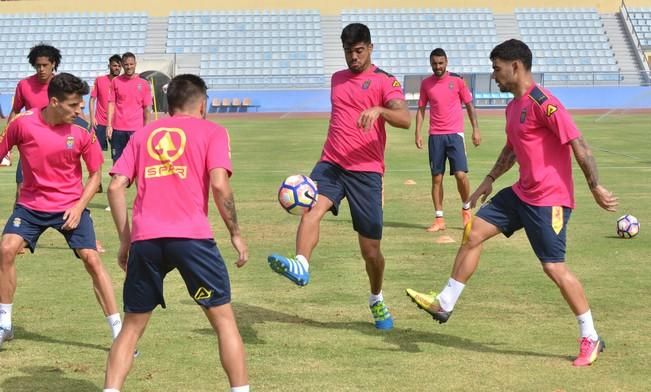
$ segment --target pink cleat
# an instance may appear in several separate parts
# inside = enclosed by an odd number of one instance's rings
[[[599,338],[594,341],[587,337],[583,337],[580,341],[580,351],[578,356],[573,362],[573,366],[580,367],[584,366],[588,366],[595,362],[600,352],[602,352],[605,348],[605,342]]]

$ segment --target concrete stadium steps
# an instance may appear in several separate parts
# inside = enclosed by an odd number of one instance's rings
[[[605,31],[609,39],[616,59],[623,75],[622,84],[629,85],[641,85],[644,81],[641,74],[642,68],[635,53],[635,48],[632,43],[623,21],[620,13],[602,14],[600,16],[603,22]]]
[[[339,15],[334,16],[326,15],[321,15],[321,25],[323,52],[324,75],[329,79],[332,74],[337,71],[346,68],[346,65],[340,37],[343,26]]]
[[[165,53],[167,40],[168,17],[148,17],[147,36],[144,50],[145,54],[160,54]]]
[[[514,14],[495,14],[494,19],[498,40],[500,43],[509,39],[515,39],[522,40],[518,25],[516,18]]]

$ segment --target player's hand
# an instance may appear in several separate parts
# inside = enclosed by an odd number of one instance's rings
[[[110,141],[112,139],[113,127],[111,126],[107,126],[106,131],[106,135],[108,140]]]
[[[382,108],[377,106],[365,110],[361,113],[357,121],[357,128],[361,128],[365,131],[369,131],[372,127],[375,122],[381,114]]]
[[[492,181],[490,178],[486,177],[484,180],[473,193],[470,197],[469,200],[471,208],[475,208],[478,199],[481,199],[481,203],[484,203],[486,199],[492,192]]]
[[[423,147],[423,140],[420,134],[421,133],[416,133],[415,136],[415,142],[416,146],[418,149],[422,149]]]
[[[472,142],[475,147],[479,146],[481,143],[481,136],[479,130],[480,129],[474,129],[472,133]]]
[[[615,212],[618,205],[618,198],[616,197],[609,191],[601,185],[597,185],[597,186],[591,189],[591,191],[595,200],[600,207],[608,211]]]
[[[238,253],[238,259],[235,265],[239,268],[245,265],[248,260],[248,248],[243,238],[239,235],[231,235],[231,241],[233,246]]]
[[[91,118],[90,121],[90,129],[93,130],[96,128],[97,124],[95,118]]]
[[[83,210],[84,209],[79,207],[75,206],[68,209],[64,212],[63,218],[65,222],[64,223],[61,228],[63,230],[74,230],[78,227]]]
[[[122,270],[126,272],[127,270],[127,264],[130,244],[128,243],[124,243],[120,242],[117,258],[117,262],[119,266]]]

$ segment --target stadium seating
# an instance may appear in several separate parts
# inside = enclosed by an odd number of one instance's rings
[[[620,69],[615,59],[613,50],[609,42],[599,15],[595,9],[547,8],[542,9],[530,8],[522,8],[514,10],[520,32],[524,41],[528,43],[534,55],[533,65],[535,72],[544,72],[544,83],[549,84],[560,83],[564,84],[571,83],[581,84],[596,81],[605,81],[620,80]]]
[[[323,67],[322,42],[319,12],[315,10],[284,10],[280,11],[203,11],[173,12],[169,17],[167,44],[167,53],[195,53],[201,55],[200,74],[212,88],[237,87],[247,88],[256,87],[322,87],[325,82]]]
[[[640,43],[645,50],[651,50],[651,8],[632,8],[632,7],[628,9],[628,14],[631,20],[634,29],[636,34],[640,41]]]
[[[464,9],[357,9],[343,10],[341,14],[342,26],[354,22],[366,23],[372,31],[374,45],[373,61],[382,68],[402,79],[404,75],[430,73],[429,54],[435,47],[441,47],[446,51],[449,61],[448,67],[451,71],[460,73],[491,72],[491,66],[488,56],[490,51],[498,42],[492,11],[477,7]]]
[[[0,34],[3,38],[0,42],[0,51],[4,54],[0,58],[0,91],[7,92],[13,91],[18,80],[34,73],[26,58],[31,47],[41,42],[50,44],[61,50],[62,58],[58,71],[72,73],[92,83],[95,77],[107,71],[107,60],[112,55],[130,51],[137,55],[144,53],[148,20],[147,13],[141,12],[85,13],[72,12],[68,13],[41,14],[37,13],[0,15]]]

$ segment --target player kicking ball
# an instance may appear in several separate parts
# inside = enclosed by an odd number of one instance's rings
[[[469,199],[473,208],[479,199],[483,202],[492,191],[492,183],[507,171],[517,162],[519,166],[519,179],[514,185],[501,190],[487,203],[481,206],[474,219],[464,232],[464,239],[456,257],[451,276],[441,292],[425,294],[407,288],[407,295],[420,307],[440,323],[447,322],[466,284],[477,268],[483,242],[501,233],[508,237],[518,230],[524,228],[530,243],[548,277],[556,284],[577,319],[580,333],[579,354],[573,362],[573,366],[587,366],[593,363],[606,345],[595,329],[591,311],[582,285],[565,263],[566,233],[571,211],[575,207],[572,172],[572,153],[581,168],[597,205],[608,211],[615,211],[618,201],[608,190],[599,184],[596,163],[591,151],[567,111],[555,97],[534,82],[531,72],[532,54],[528,46],[519,40],[511,39],[495,47],[490,55],[493,68],[493,77],[502,92],[510,92],[515,96],[506,109],[506,143],[495,165]]]
[[[62,73],[53,77],[48,86],[48,104],[42,109],[35,108],[17,115],[0,138],[0,156],[4,156],[14,145],[19,149],[24,171],[24,182],[13,212],[4,229],[0,246],[0,346],[13,338],[12,313],[13,300],[16,289],[16,254],[25,247],[34,252],[40,235],[49,228],[54,228],[62,234],[91,277],[96,296],[111,328],[113,339],[120,333],[121,323],[110,278],[97,252],[94,228],[87,205],[95,194],[100,181],[103,157],[94,133],[76,123],[81,112],[83,97],[89,91],[87,83],[70,74]],[[86,183],[82,184],[82,159],[86,165],[88,176]]]

